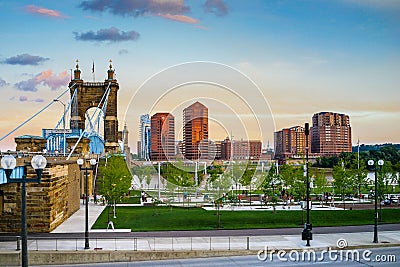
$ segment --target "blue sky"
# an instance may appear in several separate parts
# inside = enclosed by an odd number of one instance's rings
[[[209,0],[187,1],[179,0],[39,1],[0,1],[1,19],[3,27],[1,33],[2,47],[0,51],[0,103],[3,113],[0,119],[0,136],[4,135],[65,90],[70,78],[70,72],[78,58],[84,81],[93,80],[91,69],[94,61],[96,80],[103,81],[111,58],[120,84],[119,99],[119,119],[121,127],[126,122],[132,135],[130,143],[135,148],[139,115],[146,112],[175,111],[177,119],[181,118],[182,107],[199,97],[209,104],[209,112],[217,122],[209,135],[215,140],[222,139],[230,131],[240,132],[236,123],[246,117],[246,111],[242,114],[231,104],[236,102],[226,95],[208,102],[195,88],[177,93],[181,102],[149,110],[150,103],[143,104],[147,98],[160,91],[151,88],[137,95],[148,78],[165,69],[178,64],[195,61],[208,61],[226,65],[239,71],[251,79],[261,91],[271,114],[260,114],[263,109],[247,88],[234,88],[253,109],[261,123],[266,125],[261,134],[253,129],[247,129],[247,134],[239,134],[237,138],[259,138],[273,142],[273,131],[310,122],[313,114],[322,111],[333,111],[350,115],[354,145],[359,137],[362,143],[400,142],[399,106],[400,62],[400,1],[389,0],[283,1],[235,1]],[[14,134],[40,134],[40,129],[53,127],[61,116],[62,106],[55,104],[36,119]],[[217,101],[234,110],[235,119],[223,121],[215,113],[224,111],[218,109]],[[241,84],[240,77],[227,71],[218,73],[222,83]],[[13,137],[0,142],[0,149],[4,150],[13,146]],[[170,79],[178,81],[180,74],[172,72]],[[273,120],[263,121],[268,115],[273,115]],[[190,75],[184,71],[180,75]],[[134,98],[141,94],[141,99]],[[68,102],[68,95],[63,100]]]

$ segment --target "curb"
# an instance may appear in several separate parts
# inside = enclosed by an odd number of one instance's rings
[[[261,250],[188,250],[170,251],[166,250],[160,251],[133,251],[92,250],[88,251],[29,251],[29,265],[58,265],[73,264],[96,263],[121,262],[146,261],[165,260],[177,259],[196,258],[215,257],[238,256],[254,255],[256,257]],[[16,251],[12,252],[0,252],[0,257],[2,260],[0,266],[19,266],[21,263],[21,252]],[[382,244],[377,244],[349,246],[341,250],[348,250],[374,248],[391,247],[400,247],[400,243],[384,243]],[[275,251],[283,251],[287,252],[294,251],[302,251],[313,250],[317,252],[326,250],[330,247],[319,247],[315,248],[295,248],[275,249]],[[267,248],[269,250],[274,250],[273,246]],[[338,248],[333,248],[339,250]]]

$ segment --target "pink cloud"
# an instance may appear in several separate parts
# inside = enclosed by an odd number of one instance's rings
[[[46,77],[43,81],[44,84],[49,86],[51,89],[52,90],[56,90],[60,87],[64,86],[69,83],[70,78],[67,73],[67,71],[64,71],[58,75],[52,75],[52,71],[50,69],[49,71],[46,71],[42,72],[41,76],[45,76]],[[48,72],[49,72],[50,71],[50,76]]]
[[[29,5],[25,7],[25,10],[30,13],[46,16],[60,18],[67,18],[59,12],[58,11],[44,8],[33,5]]]
[[[52,70],[48,70],[44,71],[36,76],[36,81],[39,83],[47,79],[52,76]]]
[[[197,19],[188,16],[182,15],[162,14],[160,13],[156,15],[159,16],[163,18],[167,19],[184,23],[195,24],[199,22]]]
[[[196,25],[192,27],[204,30],[209,30],[209,28],[205,26],[197,25]]]
[[[20,96],[19,99],[19,101],[24,102],[26,102],[28,100],[27,96]]]
[[[68,76],[67,71],[64,71],[58,75],[53,74],[52,70],[47,70],[38,74],[34,77],[27,80],[18,82],[14,85],[18,90],[35,92],[39,89],[36,87],[41,84],[49,86],[52,90],[56,90],[63,86],[67,85],[69,81],[70,77]]]

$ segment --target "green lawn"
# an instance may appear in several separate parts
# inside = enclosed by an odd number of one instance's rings
[[[112,220],[114,224],[115,228],[126,229],[131,229],[134,231],[184,230],[210,230],[217,229],[217,221],[218,219],[216,211],[206,211],[200,208],[160,207],[117,207],[117,218]],[[278,228],[289,227],[302,227],[302,211],[278,211],[274,213],[270,211],[222,211],[220,217],[222,229]],[[335,226],[354,225],[373,224],[374,210],[346,210],[344,211],[311,211],[310,216],[311,222],[314,227],[321,226]],[[382,212],[383,223],[400,223],[400,209],[383,209]],[[107,207],[94,224],[93,229],[107,228]],[[304,221],[306,217],[306,212],[304,212]]]
[[[132,196],[130,197],[125,197],[121,199],[118,203],[125,204],[141,204],[140,196]]]

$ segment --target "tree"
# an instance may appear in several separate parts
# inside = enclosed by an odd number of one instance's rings
[[[306,187],[304,174],[303,165],[298,166],[288,165],[284,165],[280,168],[279,172],[283,182],[295,199],[305,199],[306,193]]]
[[[354,185],[354,179],[352,179],[353,175],[352,176],[352,171],[345,168],[345,164],[342,160],[342,162],[335,166],[334,167],[332,171],[332,175],[334,180],[333,185],[336,191],[340,193],[344,208],[345,208],[345,196],[349,189],[351,189]]]
[[[149,186],[151,179],[152,175],[156,173],[156,172],[155,168],[151,165],[143,165],[141,166],[137,166],[132,168],[133,173],[138,176],[139,179],[141,183],[141,187],[143,185],[143,181],[146,181],[147,186]]]
[[[326,192],[328,184],[328,182],[326,178],[326,174],[324,169],[316,169],[315,174],[314,185],[315,187],[314,192],[318,194],[323,194]]]
[[[276,193],[275,188],[280,182],[281,184],[281,178],[279,174],[277,173],[277,169],[274,164],[272,164],[270,169],[266,172],[262,174],[262,178],[263,180],[262,185],[263,191],[267,194],[269,198],[269,202],[272,204],[274,212],[275,212],[275,207],[278,201],[278,198]]]
[[[349,167],[352,171],[352,180],[353,180],[351,184],[357,189],[357,193],[359,200],[360,201],[361,201],[360,197],[362,190],[362,188],[366,186],[367,184],[366,180],[367,176],[367,171],[366,167],[365,162],[360,159],[360,161],[359,162],[357,158],[353,158],[351,162]]]
[[[228,172],[232,179],[234,184],[236,185],[235,189],[237,192],[237,187],[242,177],[245,170],[246,166],[242,165],[242,164],[237,162],[233,162],[231,166],[229,167],[227,172]]]
[[[221,191],[224,192],[229,188],[232,183],[231,175],[230,175],[226,173],[222,173],[222,168],[213,169],[212,173],[209,172],[212,182],[214,190],[215,189],[217,189],[217,193],[214,197],[214,202],[216,206],[217,210],[217,218],[218,222],[217,225],[218,229],[221,228],[220,217],[220,207],[223,203],[221,202],[223,202],[221,198]]]
[[[108,160],[106,165],[101,167],[100,170],[102,177],[100,180],[100,192],[103,196],[107,202],[108,208],[111,203],[116,203],[123,196],[128,193],[129,189],[131,185],[131,175],[128,168],[126,163],[123,157],[118,155],[112,155]]]

